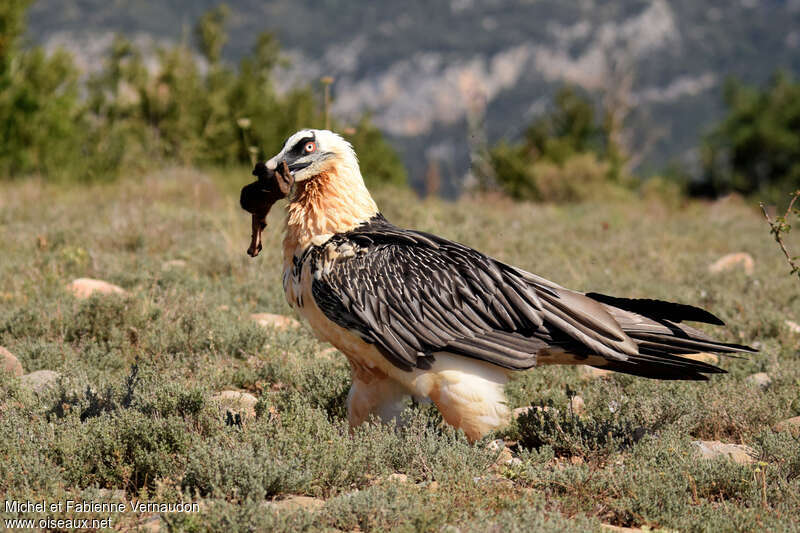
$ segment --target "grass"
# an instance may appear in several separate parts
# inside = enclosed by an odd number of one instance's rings
[[[118,489],[128,498],[159,502],[199,501],[200,512],[162,515],[161,527],[184,531],[294,530],[363,531],[599,531],[601,523],[682,531],[791,531],[800,529],[800,440],[769,428],[779,420],[800,415],[800,337],[784,326],[785,319],[800,321],[800,292],[756,207],[738,199],[670,206],[652,198],[629,197],[612,202],[560,206],[516,204],[488,197],[452,203],[419,200],[408,192],[384,189],[375,195],[385,214],[396,223],[442,234],[570,287],[618,295],[669,299],[708,307],[730,325],[718,334],[728,341],[756,344],[762,352],[750,358],[722,360],[727,373],[705,383],[668,383],[622,376],[586,381],[575,367],[549,367],[519,374],[507,389],[512,407],[535,404],[555,407],[523,418],[503,432],[471,446],[461,434],[441,425],[439,414],[424,405],[410,410],[404,429],[370,424],[350,435],[344,417],[349,371],[342,355],[319,355],[326,348],[305,329],[281,332],[261,328],[247,318],[253,312],[291,313],[282,295],[279,250],[280,209],[271,214],[261,257],[247,258],[250,218],[238,208],[238,189],[249,177],[243,172],[227,175],[176,169],[114,184],[71,188],[32,181],[0,184],[0,343],[17,355],[27,372],[47,368],[63,375],[55,388],[35,395],[17,379],[0,374],[0,500],[110,500]],[[753,446],[760,462],[750,465],[696,459],[691,440],[714,439]],[[256,417],[234,425],[209,398],[225,389],[245,389],[257,397]],[[78,276],[100,278],[122,286],[130,295],[75,300],[63,287]],[[712,275],[706,267],[721,255],[741,250],[755,257],[755,272],[751,277],[738,270]],[[317,509],[280,509],[266,502],[302,494],[325,500]],[[497,467],[488,440],[507,437],[518,462]],[[113,514],[114,528],[141,527],[149,514]],[[104,518],[108,513],[44,512],[24,517]],[[586,414],[576,418],[565,406],[575,392],[585,398]],[[764,370],[773,380],[767,390],[748,384],[745,377]],[[392,473],[406,474],[407,482],[387,480]],[[18,516],[1,508],[2,519]],[[164,264],[180,258],[186,265]]]

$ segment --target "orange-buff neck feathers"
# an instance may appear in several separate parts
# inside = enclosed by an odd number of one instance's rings
[[[334,163],[328,170],[306,180],[296,183],[292,199],[288,207],[286,235],[283,244],[284,263],[290,263],[293,256],[299,251],[303,250],[318,239],[325,239],[334,234],[349,231],[378,214],[378,208],[365,186],[357,168],[338,168]]]

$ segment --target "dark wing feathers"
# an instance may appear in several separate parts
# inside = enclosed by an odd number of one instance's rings
[[[688,305],[649,299],[634,299],[614,297],[597,293],[587,293],[586,296],[602,303],[648,317],[678,322],[686,320],[706,323],[716,325],[725,325],[723,321],[711,313],[703,309]]]
[[[429,234],[397,228],[379,216],[350,232],[338,235],[311,252],[312,294],[320,310],[334,323],[357,332],[366,341],[377,346],[387,359],[402,369],[428,368],[438,351],[446,351],[486,361],[510,369],[525,369],[536,365],[536,354],[545,349],[562,349],[579,356],[598,355],[605,357],[608,369],[662,379],[705,379],[704,373],[722,372],[717,367],[674,355],[707,350],[728,352],[743,351],[748,347],[718,343],[691,327],[675,324],[685,319],[719,324],[720,320],[700,308],[660,301],[623,299],[592,293],[585,295],[562,288],[547,280],[499,262],[465,246]],[[345,245],[358,253],[326,265],[325,248]]]
[[[335,263],[327,275],[313,276],[312,293],[318,306],[335,323],[358,332],[367,341],[376,345],[395,365],[408,369],[418,366],[420,360],[431,360],[435,352],[445,350],[515,369],[528,368],[536,365],[536,353],[547,346],[545,342],[530,335],[543,325],[542,306],[535,291],[512,270],[473,250],[431,235],[397,229],[381,220],[343,235],[335,236],[329,244],[340,245],[336,240],[348,241],[364,252]],[[319,247],[311,258],[312,269],[322,265],[323,251]]]

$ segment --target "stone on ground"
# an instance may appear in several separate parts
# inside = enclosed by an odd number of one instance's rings
[[[785,320],[785,324],[790,331],[800,334],[800,324],[790,320]]]
[[[0,346],[0,372],[5,372],[18,377],[22,376],[24,372],[22,365],[12,353],[4,347]]]
[[[55,385],[60,376],[60,373],[50,370],[38,370],[22,376],[21,378],[21,382],[24,387],[37,393],[40,393]]]
[[[251,319],[260,325],[265,327],[269,327],[284,331],[290,328],[294,329],[299,327],[300,323],[293,318],[281,315],[268,313],[255,313],[250,315]]]
[[[769,387],[772,381],[770,377],[767,373],[763,372],[758,372],[760,373],[755,373],[747,377],[745,380],[748,384],[760,387],[763,389],[765,389]]]
[[[86,299],[95,294],[110,294],[127,295],[126,291],[120,287],[102,280],[87,278],[78,278],[69,283],[66,288],[70,292],[78,299]]]
[[[754,262],[753,258],[749,253],[743,252],[738,252],[725,255],[720,258],[708,267],[709,272],[714,273],[719,273],[731,270],[739,266],[743,269],[746,275],[752,275],[754,271]]]
[[[791,434],[796,437],[800,436],[800,415],[780,421],[773,426],[773,430],[777,432],[787,432]]]
[[[255,406],[258,401],[256,397],[249,393],[241,391],[226,390],[218,393],[212,396],[211,400],[217,403],[221,407],[234,412],[244,413],[248,417],[252,418],[255,417]]]
[[[751,448],[744,445],[725,443],[718,441],[694,441],[692,442],[702,458],[707,459],[713,459],[719,457],[726,457],[738,464],[749,464],[755,462],[756,451]]]

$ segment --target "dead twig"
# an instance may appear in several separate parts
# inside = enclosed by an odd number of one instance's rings
[[[698,495],[696,483],[694,479],[688,472],[684,472],[688,480],[690,487],[692,495],[692,503],[695,505],[699,505],[700,503]]]
[[[787,221],[793,212],[795,203],[800,197],[800,190],[795,191],[784,215],[777,217],[773,221],[770,216],[763,202],[759,204],[770,227],[770,232],[779,245],[787,260],[791,268],[791,274],[798,274],[800,277],[800,265],[796,264],[797,257],[791,256],[782,238],[782,234],[787,233],[791,230],[791,226]]]

